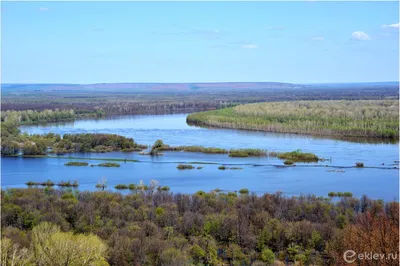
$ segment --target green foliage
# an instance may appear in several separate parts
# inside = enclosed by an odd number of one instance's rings
[[[131,149],[143,149],[143,145],[140,145],[134,142],[132,138],[128,138],[114,134],[65,134],[62,139],[59,134],[50,133],[42,135],[30,135],[20,134],[17,122],[1,122],[2,132],[1,141],[2,153],[4,155],[16,155],[20,149],[25,156],[40,155],[45,155],[48,151],[52,153],[60,154],[74,152],[108,152],[116,150]]]
[[[328,195],[330,197],[351,197],[353,196],[351,192],[329,192]]]
[[[229,156],[232,157],[241,157],[258,156],[265,156],[267,155],[266,151],[258,149],[232,149],[231,151],[230,149]]]
[[[249,194],[249,190],[245,188],[241,189],[240,188],[239,193],[245,195]]]
[[[226,167],[222,165],[223,166],[219,166],[218,169],[221,170],[225,170],[228,168]]]
[[[386,233],[385,237],[398,235],[398,202],[386,203],[364,197],[360,200],[353,198],[342,198],[339,202],[313,196],[283,197],[280,193],[259,195],[254,194],[238,197],[236,192],[222,193],[207,193],[200,191],[193,195],[177,193],[165,193],[156,181],[152,181],[146,190],[144,183],[132,184],[141,193],[126,193],[99,191],[94,192],[73,190],[68,188],[60,190],[39,188],[17,189],[8,189],[1,192],[2,212],[1,228],[2,235],[2,265],[10,265],[10,254],[15,254],[17,260],[27,261],[25,265],[65,265],[67,256],[70,260],[69,265],[163,265],[272,265],[283,265],[279,260],[290,264],[305,265],[335,264],[335,260],[342,257],[343,249],[355,244],[351,238],[345,239],[347,233],[361,233],[363,241],[367,241],[371,231]],[[383,243],[388,252],[396,252],[398,247],[394,238]],[[371,219],[375,219],[377,223],[371,224]],[[86,264],[81,261],[91,261]],[[108,249],[104,245],[107,241]]]
[[[32,244],[35,256],[33,257],[38,265],[53,265],[57,266],[68,265],[74,266],[87,265],[107,265],[106,256],[107,246],[99,237],[91,234],[87,235],[77,234],[76,235],[71,232],[60,232],[59,227],[48,223],[43,223],[32,229]]]
[[[77,181],[72,182],[70,181],[65,181],[67,182],[62,181],[58,183],[57,186],[64,187],[78,187],[79,185]]]
[[[272,250],[271,250],[267,248],[266,248],[261,251],[261,260],[264,262],[268,265],[272,265],[275,260],[275,255]]]
[[[88,166],[88,163],[86,162],[69,162],[64,164],[66,166]]]
[[[318,162],[319,158],[314,154],[310,153],[304,153],[299,149],[291,152],[279,153],[278,152],[277,157],[280,159],[287,159],[287,162]]]
[[[180,170],[184,170],[188,169],[190,170],[196,168],[192,165],[188,164],[180,164],[176,167]]]
[[[112,163],[109,162],[105,163],[101,163],[96,166],[103,167],[120,167],[120,164],[116,163]]]
[[[42,111],[31,110],[17,111],[9,111],[3,112],[2,117],[2,121],[6,121],[8,122],[12,121],[21,124],[30,124],[48,122],[57,122],[62,121],[73,120],[77,117],[74,110],[49,110],[47,109]]]
[[[129,188],[127,185],[123,184],[118,184],[113,188],[120,190],[124,190]]]

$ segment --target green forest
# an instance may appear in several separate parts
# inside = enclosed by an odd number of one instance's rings
[[[119,135],[113,134],[66,134],[62,137],[58,134],[50,133],[42,135],[36,134],[31,135],[27,134],[21,134],[17,123],[13,121],[9,121],[5,122],[1,122],[1,155],[17,155],[20,150],[23,155],[44,155],[48,153],[53,153],[58,154],[76,152],[101,152],[118,151],[120,150],[125,151],[142,150],[147,148],[147,146],[138,144],[131,138],[127,138]]]
[[[358,101],[307,101],[285,102],[270,102],[241,105],[234,107],[211,111],[196,113],[188,115],[187,122],[192,124],[228,128],[276,132],[321,135],[347,137],[360,137],[391,138],[395,139],[399,137],[399,105],[398,100],[360,100]]]
[[[48,188],[7,189],[1,192],[2,265],[116,265],[120,266],[129,265],[284,265],[291,263],[298,265],[344,265],[343,252],[348,249],[358,252],[398,253],[399,231],[399,202],[384,202],[380,200],[372,200],[365,196],[361,198],[346,197],[334,202],[328,198],[311,196],[283,197],[281,193],[258,195],[252,194],[245,188],[238,194],[234,192],[224,193],[219,190],[208,193],[202,191],[192,194],[171,193],[167,190],[157,189],[150,184],[148,189],[124,194],[108,191],[80,191],[67,188],[59,190]],[[387,261],[387,265],[398,265],[398,261]]]

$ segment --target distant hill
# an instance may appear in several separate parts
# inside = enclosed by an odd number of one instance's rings
[[[65,90],[99,89],[110,90],[157,90],[161,91],[166,90],[176,90],[180,91],[189,90],[216,89],[268,89],[291,88],[296,87],[296,84],[273,82],[224,82],[222,83],[106,83],[84,84],[2,84],[2,89],[9,90],[16,90],[20,89],[29,90],[37,90],[39,89],[44,91]]]
[[[349,89],[398,88],[400,82],[386,82],[364,83],[341,83],[319,84],[299,84],[276,82],[211,82],[203,83],[198,83],[106,83],[84,84],[1,84],[2,92],[3,95],[9,94],[34,93],[41,93],[62,92],[67,94],[76,93],[92,93],[96,92],[115,93],[155,93],[206,92],[210,93],[214,92],[252,90],[276,90],[299,89]]]

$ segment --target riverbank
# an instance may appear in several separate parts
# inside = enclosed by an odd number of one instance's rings
[[[398,139],[399,135],[399,106],[398,101],[390,100],[375,100],[371,101],[310,101],[262,103],[241,105],[235,107],[197,113],[189,114],[186,121],[191,124],[224,128],[241,129],[271,132],[305,134],[327,136],[354,137],[380,138],[387,139]]]

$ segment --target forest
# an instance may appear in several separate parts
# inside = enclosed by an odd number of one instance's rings
[[[287,133],[294,133],[333,136],[350,137],[365,137],[398,139],[399,135],[399,105],[398,100],[370,100],[348,101],[307,101],[285,102],[271,102],[241,105],[224,109],[190,114],[187,118],[187,122],[192,124],[217,127],[264,131]]]
[[[155,189],[152,181],[148,189],[124,194],[108,191],[81,191],[70,189],[35,188],[2,190],[1,227],[2,231],[1,258],[2,265],[73,265],[171,265],[285,265],[292,263],[299,265],[347,265],[343,259],[343,251],[350,249],[356,252],[398,253],[399,231],[399,202],[385,202],[364,196],[360,198],[346,197],[333,201],[329,198],[311,196],[285,197],[280,193],[256,195],[243,188],[239,193],[233,192],[225,193],[218,190],[209,192],[200,191],[194,194],[171,193],[167,190]],[[399,265],[398,257],[394,260],[383,260],[380,265]],[[376,265],[374,261],[356,261],[361,265]]]
[[[104,116],[104,112],[100,110],[95,112],[77,113],[72,109],[64,110],[55,109],[54,111],[46,109],[41,111],[32,110],[16,111],[9,110],[1,112],[1,122],[14,122],[21,125],[24,124],[34,124],[54,122],[69,121],[84,117],[100,117]]]

